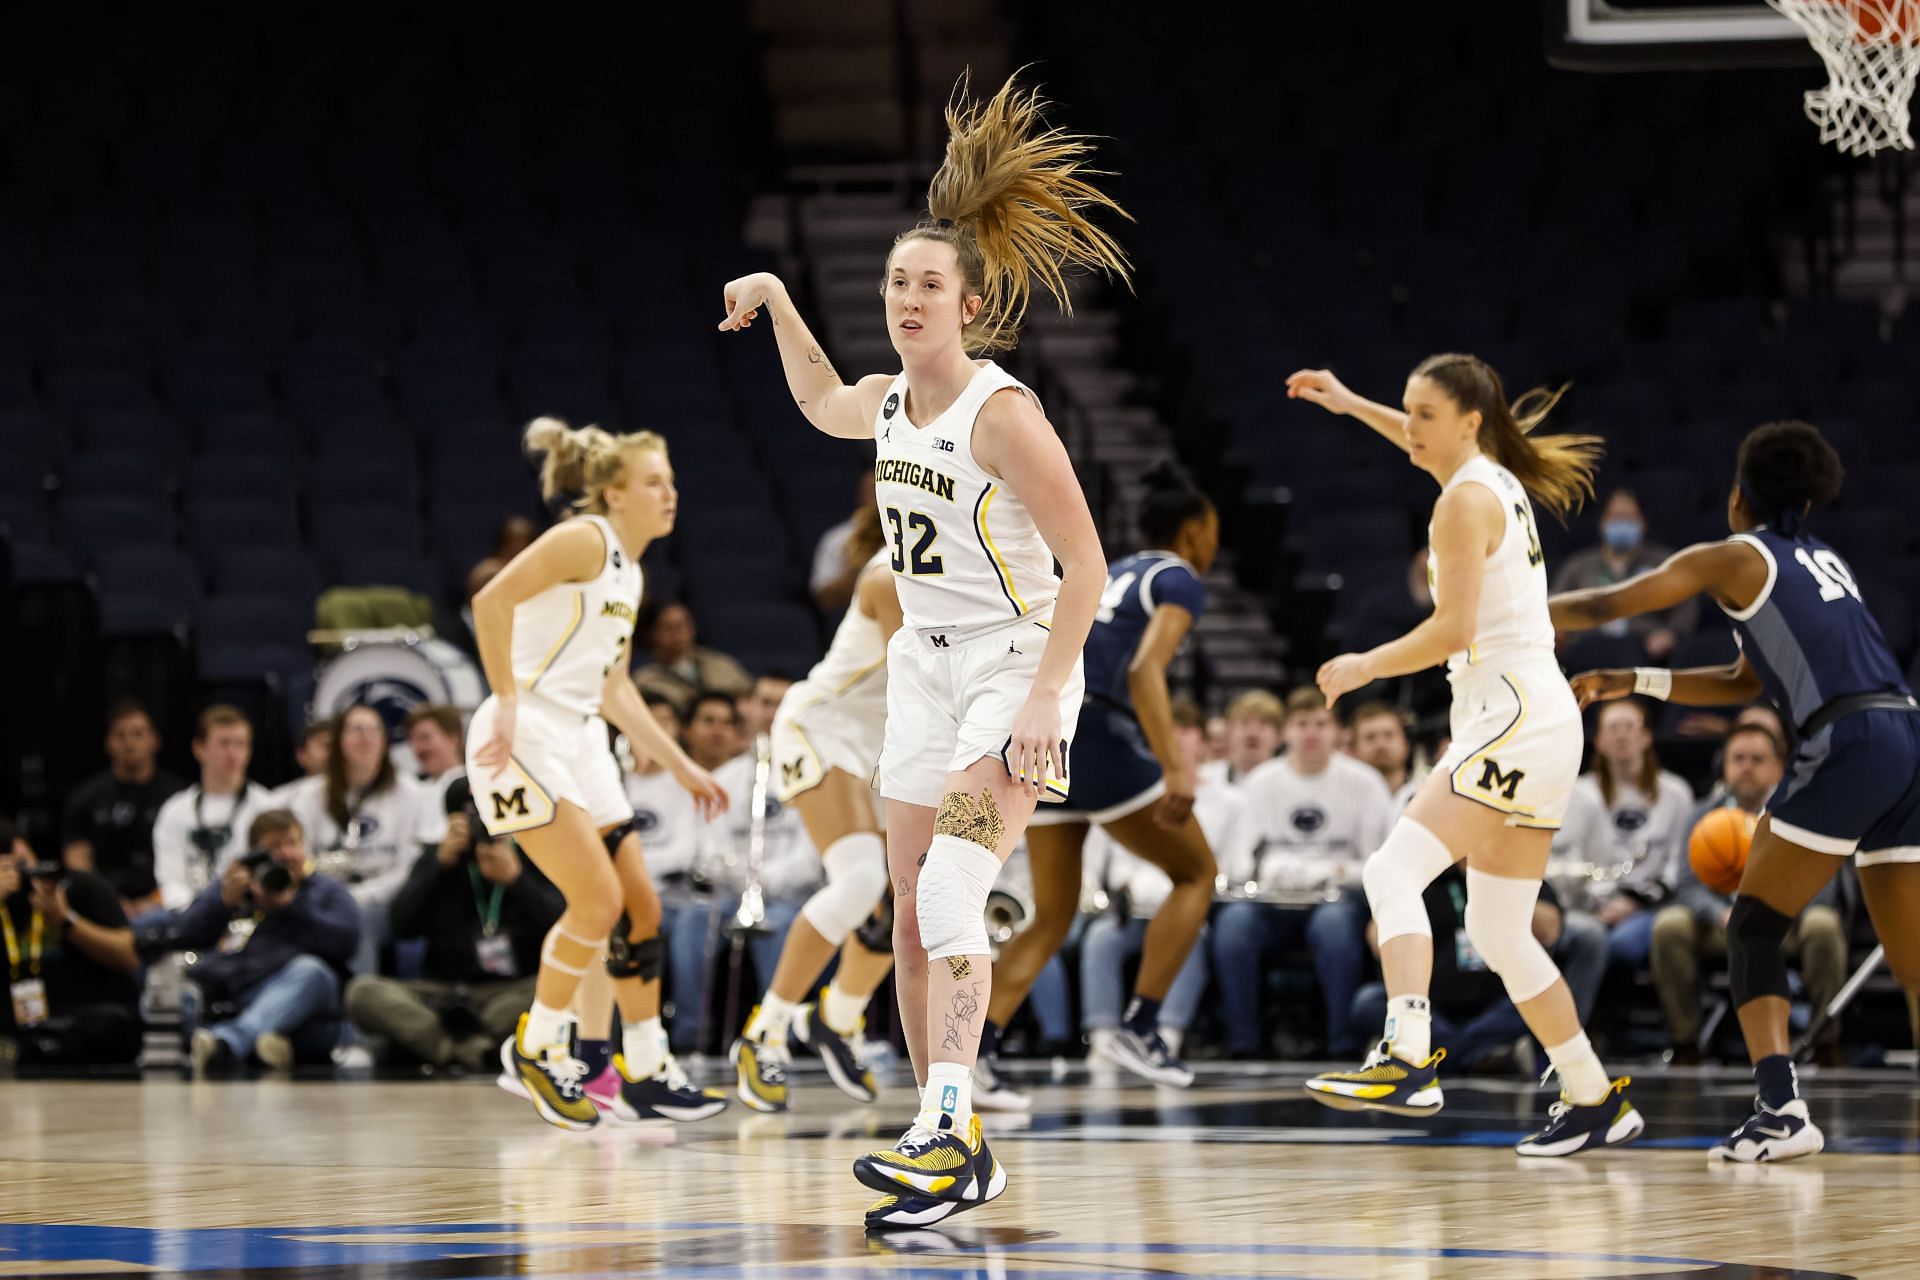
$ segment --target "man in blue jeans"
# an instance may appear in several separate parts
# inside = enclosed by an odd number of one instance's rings
[[[1433,932],[1433,966],[1431,992],[1433,1043],[1446,1048],[1450,1064],[1464,1069],[1511,1052],[1528,1030],[1499,977],[1489,970],[1468,939],[1464,923],[1466,882],[1462,864],[1456,864],[1431,883],[1423,897]],[[1581,912],[1563,912],[1551,885],[1543,884],[1532,922],[1534,937],[1546,948],[1567,982],[1583,1025],[1590,1017],[1608,962],[1608,931],[1594,918]],[[1361,988],[1354,997],[1353,1018],[1357,1024],[1370,1027],[1385,1025],[1387,999],[1384,985],[1375,981]],[[1368,940],[1377,952],[1377,943],[1370,924]],[[1535,1066],[1530,1060],[1523,1068],[1531,1074]]]
[[[324,1059],[339,1036],[343,977],[360,941],[361,913],[345,885],[312,872],[305,834],[298,820],[287,810],[271,810],[254,819],[248,833],[248,854],[236,860],[179,915],[177,946],[202,953],[188,974],[200,991],[200,1025],[192,1034],[192,1060],[196,1072],[231,1068],[255,1058],[274,1070],[287,1068],[297,1059]]]
[[[1393,815],[1391,794],[1377,770],[1337,751],[1340,729],[1318,688],[1302,687],[1287,697],[1282,735],[1286,754],[1253,770],[1243,785],[1249,854],[1221,854],[1220,865],[1234,899],[1217,906],[1209,927],[1209,949],[1231,1056],[1264,1057],[1266,1036],[1259,1005],[1264,979],[1277,952],[1305,944],[1324,1000],[1328,1053],[1335,1058],[1357,1055],[1368,1024],[1351,1021],[1352,998],[1366,973],[1369,909],[1360,885],[1361,862],[1384,842]]]

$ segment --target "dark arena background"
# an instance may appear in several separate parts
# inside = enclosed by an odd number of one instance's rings
[[[1840,496],[1810,520],[1851,577],[1808,572],[1865,602],[1910,684],[1920,673],[1920,299],[1909,305],[1920,213],[1899,65],[1920,59],[1920,5],[1889,6],[1890,140],[1872,156],[1825,146],[1802,101],[1829,76],[1799,28],[1761,0],[1169,5],[1135,0],[710,0],[687,6],[69,2],[0,4],[0,893],[13,998],[0,1023],[0,1276],[256,1276],[303,1280],[662,1276],[1729,1277],[1920,1277],[1920,1009],[1889,963],[1849,865],[1788,935],[1793,1055],[1826,1150],[1782,1165],[1710,1161],[1756,1093],[1725,959],[1729,899],[1700,878],[1786,770],[1799,726],[1762,711],[1633,700],[1587,710],[1588,752],[1534,922],[1612,1076],[1628,1076],[1647,1130],[1632,1145],[1549,1161],[1513,1153],[1558,1096],[1544,1056],[1465,933],[1462,890],[1430,889],[1447,1108],[1421,1118],[1320,1107],[1301,1084],[1362,1059],[1388,1007],[1358,871],[1450,737],[1448,683],[1439,667],[1316,703],[1320,665],[1401,636],[1433,609],[1425,562],[1434,480],[1359,425],[1287,395],[1294,370],[1328,368],[1360,395],[1395,406],[1425,356],[1471,351],[1520,391],[1567,386],[1542,429],[1603,438],[1594,499],[1536,530],[1553,591],[1607,585],[1727,532],[1736,450],[1760,423],[1814,422],[1846,468]],[[856,1102],[796,1039],[786,1112],[752,1110],[729,1055],[822,868],[766,754],[777,704],[824,654],[854,589],[847,530],[872,518],[873,444],[811,430],[784,381],[771,326],[719,333],[726,281],[774,272],[845,379],[901,370],[879,292],[894,237],[924,217],[956,81],[987,98],[1010,76],[1044,91],[1050,124],[1095,136],[1094,179],[1132,218],[1094,213],[1134,263],[1131,283],[1075,273],[1070,317],[1040,290],[1005,368],[1034,391],[1070,455],[1110,563],[1152,545],[1137,521],[1157,468],[1174,462],[1219,515],[1205,605],[1166,677],[1219,879],[1207,921],[1159,1016],[1193,1083],[1152,1084],[1114,1063],[1124,1001],[1167,878],[1098,833],[1086,842],[1078,907],[973,1094],[1009,1183],[997,1202],[921,1230],[867,1232],[850,1161],[893,1140],[917,1096],[890,978],[849,1042],[880,1096]],[[728,1108],[562,1133],[495,1082],[561,898],[530,860],[465,817],[460,734],[487,692],[471,598],[556,517],[522,435],[544,416],[665,437],[678,499],[672,533],[648,546],[631,668],[663,724],[734,799],[714,820],[622,738],[617,750],[661,913],[665,1061]],[[1724,610],[1698,600],[1557,640],[1563,669],[1724,666],[1740,657]],[[263,925],[284,840],[369,923],[342,946]],[[993,946],[1012,945],[1043,910],[1022,848],[986,904]]]

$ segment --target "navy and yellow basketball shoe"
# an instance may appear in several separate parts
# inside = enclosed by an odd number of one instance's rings
[[[887,1194],[869,1206],[865,1213],[865,1229],[870,1232],[886,1232],[909,1231],[930,1226],[960,1211],[964,1206],[961,1202],[902,1191],[897,1194]]]
[[[869,1153],[854,1161],[854,1175],[864,1185],[879,1191],[897,1194],[905,1192],[955,1201],[968,1208],[992,1200],[1004,1191],[1007,1177],[985,1142],[978,1114],[971,1116],[964,1135],[956,1129],[951,1116],[941,1115],[936,1129],[924,1125],[918,1118],[893,1148]]]
[[[1597,1147],[1620,1145],[1631,1141],[1642,1133],[1645,1127],[1644,1119],[1624,1094],[1631,1077],[1622,1077],[1613,1081],[1601,1101],[1587,1105],[1575,1104],[1565,1093],[1550,1107],[1548,1125],[1517,1144],[1515,1150],[1521,1156],[1544,1157],[1564,1157]]]
[[[1742,1163],[1773,1163],[1815,1154],[1824,1149],[1824,1137],[1820,1129],[1812,1123],[1805,1099],[1796,1097],[1777,1110],[1768,1108],[1756,1097],[1754,1114],[1726,1140],[1710,1149],[1710,1159]]]
[[[1441,1048],[1419,1065],[1393,1056],[1390,1044],[1381,1042],[1358,1071],[1322,1073],[1309,1079],[1303,1086],[1308,1096],[1326,1105],[1343,1110],[1377,1110],[1405,1116],[1426,1116],[1439,1112],[1445,1101],[1437,1077],[1437,1067],[1447,1055]]]
[[[617,1120],[628,1123],[651,1119],[665,1119],[680,1122],[692,1122],[716,1115],[725,1109],[728,1101],[722,1092],[693,1085],[672,1054],[666,1055],[659,1071],[649,1078],[629,1079],[624,1054],[615,1053],[612,1060],[620,1084],[611,1110]]]
[[[737,1073],[736,1094],[753,1111],[765,1113],[786,1112],[789,1106],[786,1070],[790,1060],[785,1044],[771,1045],[762,1040],[743,1037],[735,1039],[729,1055]]]
[[[857,1023],[851,1036],[844,1037],[827,1025],[821,1016],[817,1004],[808,1004],[802,1008],[792,1025],[794,1038],[804,1047],[819,1054],[833,1083],[844,1093],[862,1103],[871,1103],[877,1099],[877,1084],[871,1069],[861,1062],[852,1044],[859,1036],[865,1022]]]
[[[557,1127],[577,1131],[591,1129],[599,1123],[600,1112],[585,1090],[588,1067],[578,1056],[577,1028],[570,1028],[567,1043],[542,1047],[536,1054],[528,1054],[523,1046],[527,1016],[523,1013],[516,1033],[504,1048],[503,1057],[509,1057],[520,1085],[540,1116]]]

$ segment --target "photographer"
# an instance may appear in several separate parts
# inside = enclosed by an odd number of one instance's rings
[[[179,910],[247,848],[244,837],[252,821],[272,806],[268,789],[250,781],[247,775],[251,759],[252,727],[244,714],[232,705],[216,704],[200,713],[191,748],[201,770],[198,784],[174,794],[161,807],[153,829],[154,871],[161,903],[168,910]],[[152,909],[151,899],[128,907],[136,920]]]
[[[141,1050],[142,1029],[138,1013],[137,956],[116,888],[99,876],[39,862],[9,821],[0,820],[0,934],[4,935],[10,997],[0,1018],[0,1063],[16,1058],[34,1064],[84,1064],[131,1063]]]
[[[454,1063],[475,1072],[488,1065],[531,1001],[543,938],[564,911],[564,898],[546,878],[522,857],[511,840],[489,838],[474,806],[467,781],[460,777],[447,790],[447,832],[437,847],[421,853],[391,906],[394,936],[426,938],[425,977],[407,980],[360,974],[346,988],[348,1018],[364,1036],[384,1038],[435,1068]]]
[[[200,1027],[192,1033],[192,1059],[196,1071],[231,1067],[254,1056],[271,1068],[287,1068],[297,1059],[324,1059],[338,1037],[342,977],[360,939],[360,911],[344,884],[312,872],[304,828],[288,810],[270,810],[254,820],[247,835],[251,852],[230,864],[178,917],[177,946],[202,953],[189,972],[201,994]]]

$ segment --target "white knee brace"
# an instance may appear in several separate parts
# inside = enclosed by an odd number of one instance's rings
[[[1408,934],[1431,936],[1431,928],[1422,898],[1426,887],[1452,864],[1455,856],[1432,831],[1411,818],[1400,817],[1379,849],[1368,858],[1362,867],[1362,881],[1376,925],[1379,943]]]
[[[1541,995],[1562,975],[1532,932],[1533,915],[1541,881],[1492,875],[1469,868],[1467,873],[1467,901],[1464,924],[1469,940],[1492,971],[1500,976],[1510,999],[1517,1005]]]
[[[914,895],[922,944],[930,959],[964,955],[986,955],[990,950],[984,919],[984,906],[1000,869],[1000,861],[991,850],[953,835],[935,834]]]
[[[888,887],[885,844],[880,834],[860,831],[834,841],[821,855],[827,882],[802,905],[801,914],[828,942],[838,945],[874,911]]]

